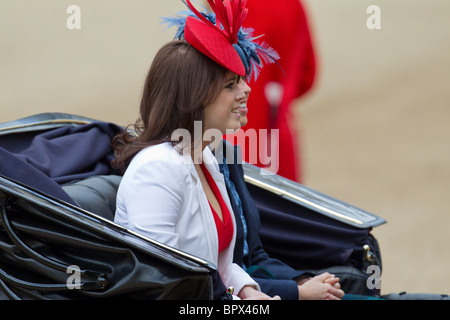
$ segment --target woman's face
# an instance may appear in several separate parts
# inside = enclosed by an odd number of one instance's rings
[[[248,121],[247,116],[248,111],[247,104],[248,98],[251,91],[251,89],[245,80],[241,80],[239,84],[239,85],[244,92],[245,96],[245,98],[240,101],[240,108],[239,110],[241,114],[240,122],[241,126],[242,127],[246,125]]]
[[[241,102],[246,101],[247,95],[245,91],[247,89],[241,84],[242,80],[238,81],[239,77],[235,74],[231,72],[227,72],[221,93],[213,103],[205,108],[205,130],[212,129],[218,129],[224,134],[229,130],[237,131],[241,127],[242,107]]]

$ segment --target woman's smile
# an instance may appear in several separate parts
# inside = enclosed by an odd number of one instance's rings
[[[231,111],[234,115],[238,115],[240,117],[242,113],[241,110],[241,106],[240,106],[237,108],[232,109],[232,111]]]
[[[241,101],[239,109],[241,115],[244,116],[246,115],[248,111],[247,106],[247,100],[243,100],[245,101]]]

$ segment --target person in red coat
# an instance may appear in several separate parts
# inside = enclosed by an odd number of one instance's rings
[[[300,0],[284,0],[280,1],[262,0],[247,0],[248,15],[243,26],[250,26],[254,31],[254,36],[262,36],[255,42],[268,42],[280,57],[278,64],[269,64],[261,71],[256,80],[251,79],[252,94],[247,103],[248,110],[251,114],[249,123],[243,128],[244,132],[253,129],[258,135],[258,156],[249,153],[255,152],[255,148],[241,146],[244,160],[260,167],[267,167],[267,161],[260,155],[267,152],[263,150],[259,150],[261,142],[267,145],[267,151],[270,155],[270,150],[279,152],[278,157],[271,156],[272,161],[277,158],[279,162],[277,166],[270,166],[277,169],[277,174],[298,182],[302,181],[300,149],[300,142],[298,138],[298,123],[292,112],[293,102],[312,88],[316,73],[316,59],[314,53],[313,43],[306,13]],[[233,144],[243,143],[231,135],[226,138]],[[274,129],[278,131],[278,139],[268,136]],[[279,142],[278,146],[271,146],[270,142]],[[260,129],[267,130],[267,134]]]

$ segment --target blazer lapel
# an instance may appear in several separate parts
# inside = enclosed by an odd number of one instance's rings
[[[194,163],[189,155],[189,158],[185,158],[184,161],[188,167],[192,182],[195,187],[195,194],[200,210],[200,212],[195,213],[201,215],[201,219],[203,224],[203,228],[205,235],[210,241],[206,242],[209,244],[209,254],[211,262],[217,263],[218,255],[218,238],[217,233],[215,227],[210,227],[215,225],[214,219],[205,193],[199,176],[195,168]]]

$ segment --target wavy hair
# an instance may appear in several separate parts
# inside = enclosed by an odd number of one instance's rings
[[[227,70],[216,63],[198,51],[183,40],[175,40],[163,46],[157,53],[152,63],[146,79],[140,104],[140,116],[134,124],[128,125],[124,131],[119,134],[112,140],[115,156],[111,166],[124,172],[135,155],[145,147],[165,142],[177,143],[171,141],[171,135],[177,129],[186,129],[194,137],[194,121],[204,121],[204,108],[216,100],[222,89]]]

